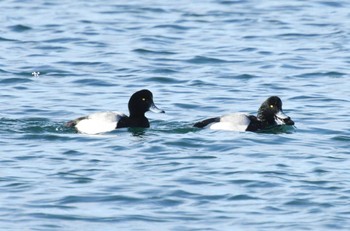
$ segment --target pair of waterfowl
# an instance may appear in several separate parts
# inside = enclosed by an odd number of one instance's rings
[[[133,94],[130,99],[128,105],[130,115],[128,116],[119,112],[100,112],[96,113],[70,121],[65,125],[69,127],[74,127],[78,132],[89,134],[95,134],[107,132],[120,128],[132,127],[147,128],[150,126],[149,122],[145,115],[146,111],[152,111],[158,113],[164,113],[164,111],[156,107],[153,101],[153,94],[148,90],[140,90]],[[259,109],[257,116],[244,114],[240,113],[236,113],[208,119],[196,123],[192,126],[199,128],[209,127],[210,129],[240,131],[257,131],[278,125],[295,125],[292,119],[283,113],[282,106],[282,102],[280,98],[276,96],[272,96],[263,102]]]

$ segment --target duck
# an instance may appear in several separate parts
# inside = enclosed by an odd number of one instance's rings
[[[249,131],[254,132],[259,131],[270,128],[274,126],[283,125],[293,125],[295,124],[293,120],[283,112],[282,107],[282,100],[277,96],[271,96],[264,101],[261,105],[258,111],[257,116],[240,113],[234,113],[218,117],[210,118],[196,123],[192,126],[199,128],[203,128],[208,127],[214,130],[241,131]]]
[[[129,117],[123,113],[115,111],[98,112],[72,120],[66,123],[66,127],[71,127],[75,128],[78,132],[92,135],[102,133],[109,132],[121,128],[149,128],[150,124],[148,120],[145,116],[145,112],[151,111],[157,113],[165,113],[165,111],[158,108],[155,104],[153,100],[153,96],[152,92],[147,89],[143,89],[134,93],[130,98],[128,103]]]

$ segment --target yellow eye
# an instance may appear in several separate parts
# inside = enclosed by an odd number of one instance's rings
[[[274,106],[275,105],[270,105],[270,108],[273,108]]]
[[[142,101],[145,101],[147,99],[143,98],[142,97]]]

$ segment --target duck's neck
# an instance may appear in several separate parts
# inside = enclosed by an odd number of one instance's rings
[[[145,113],[143,112],[139,112],[130,110],[129,112],[130,112],[129,118],[131,119],[135,119],[135,120],[137,119],[146,118],[145,115]]]
[[[274,125],[275,123],[274,116],[272,115],[270,116],[266,115],[263,113],[259,111],[258,115],[257,116],[258,120],[265,125]]]
[[[129,116],[131,117],[124,117],[120,120],[119,120],[117,124],[117,128],[131,127],[138,128],[148,128],[150,125],[148,120],[144,115],[141,117],[139,116],[135,117]]]

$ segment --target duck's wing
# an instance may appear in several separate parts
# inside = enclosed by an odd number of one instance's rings
[[[220,122],[220,117],[212,117],[214,118],[210,118],[196,123],[192,126],[199,128],[203,128],[210,124],[217,122]]]
[[[75,127],[80,121],[88,118],[88,116],[83,116],[85,117],[80,117],[76,119],[69,121],[64,125],[67,127]]]

